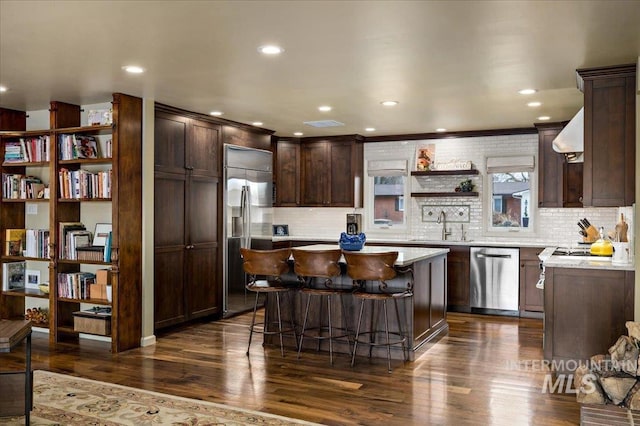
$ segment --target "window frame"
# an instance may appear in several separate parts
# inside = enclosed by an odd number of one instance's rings
[[[364,226],[365,232],[370,232],[396,234],[399,232],[404,232],[409,228],[410,220],[410,209],[406,209],[406,200],[408,199],[410,191],[410,173],[407,167],[406,173],[400,173],[391,176],[402,176],[404,179],[404,185],[402,197],[404,200],[404,208],[396,211],[402,211],[403,215],[403,222],[390,225],[377,225],[374,223],[375,217],[375,200],[374,183],[376,176],[369,176],[367,160],[365,166],[364,175],[365,179],[364,190]],[[395,203],[397,207],[397,199]]]
[[[538,166],[537,155],[532,155],[534,159],[534,166],[533,170],[528,170],[518,169],[518,166],[513,166],[513,168],[507,171],[488,171],[486,167],[483,182],[483,207],[483,225],[484,235],[493,237],[502,236],[508,236],[517,233],[519,237],[529,238],[533,238],[537,236],[538,224],[538,187],[537,182]],[[529,180],[530,202],[528,208],[529,225],[527,228],[519,227],[497,227],[493,226],[493,209],[495,200],[493,192],[493,173],[507,173],[510,172],[529,172]],[[487,163],[488,156],[485,159],[485,167]]]

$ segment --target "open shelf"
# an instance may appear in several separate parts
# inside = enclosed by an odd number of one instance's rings
[[[445,170],[423,171],[412,171],[411,174],[413,176],[444,176],[467,175],[478,175],[479,171],[476,169],[470,169],[468,170]]]
[[[50,163],[49,161],[42,161],[38,162],[4,162],[2,163],[2,167],[47,167],[51,164]]]
[[[430,197],[434,198],[441,197],[474,197],[480,194],[477,192],[473,191],[471,192],[412,192],[410,197]]]
[[[58,297],[58,301],[60,302],[71,303],[82,303],[98,305],[111,306],[111,302],[108,301],[104,299],[74,299],[70,298]]]
[[[100,157],[102,158],[79,159],[59,160],[58,163],[60,165],[64,165],[81,164],[85,165],[92,164],[108,164],[113,162],[113,159],[110,157]]]
[[[2,294],[6,296],[23,297],[33,297],[38,298],[49,299],[49,294],[43,292],[38,289],[22,288],[23,289],[18,289],[3,291]]]

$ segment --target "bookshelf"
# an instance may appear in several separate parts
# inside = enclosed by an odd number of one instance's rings
[[[50,138],[49,161],[1,163],[2,173],[25,174],[38,170],[49,187],[49,200],[0,199],[0,229],[3,241],[1,263],[20,260],[45,264],[47,279],[50,283],[49,294],[29,289],[22,291],[3,291],[0,295],[0,318],[16,318],[24,315],[26,298],[49,299],[49,334],[51,343],[80,341],[80,333],[74,330],[74,312],[84,310],[87,305],[110,306],[112,310],[110,331],[111,351],[115,353],[140,346],[142,317],[141,312],[142,176],[142,99],[117,93],[112,96],[113,125],[82,126],[80,106],[56,101],[51,102],[49,118],[50,129],[28,133],[19,118],[20,112],[0,108],[0,129],[10,130],[0,133],[2,159],[6,145],[27,136]],[[112,234],[111,259],[107,261],[66,259],[59,252],[60,245],[59,226],[63,222],[82,222],[88,231],[94,232],[97,223],[111,223]],[[49,233],[49,258],[27,258],[23,256],[7,256],[5,250],[5,230],[11,228],[27,228],[29,223],[27,203],[49,208],[46,223]],[[57,280],[60,273],[91,272],[106,268],[111,269],[112,299],[92,298],[82,299],[63,297],[58,290]],[[61,158],[61,146],[59,142],[64,135],[97,141],[98,158]],[[75,176],[74,184],[60,177]]]

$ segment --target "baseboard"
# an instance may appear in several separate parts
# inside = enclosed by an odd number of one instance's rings
[[[151,336],[146,336],[141,338],[141,347],[144,347],[154,345],[156,344],[156,336],[154,335],[149,335]]]

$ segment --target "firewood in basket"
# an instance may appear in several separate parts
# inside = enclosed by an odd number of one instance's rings
[[[627,321],[626,323],[626,327],[628,331],[628,335],[633,338],[637,341],[640,340],[640,322],[631,321]]]
[[[607,374],[600,377],[600,382],[604,391],[612,402],[617,405],[624,401],[625,398],[636,382],[636,378],[625,373],[617,373],[610,372],[611,375]]]
[[[636,375],[638,367],[638,359],[639,351],[635,344],[634,340],[628,336],[620,336],[616,342],[608,351],[611,356],[612,363],[615,367],[631,375]]]
[[[574,371],[574,385],[576,389],[576,397],[578,403],[587,404],[594,404],[603,405],[607,403],[607,399],[602,388],[599,383],[595,374],[585,365],[581,365]]]

